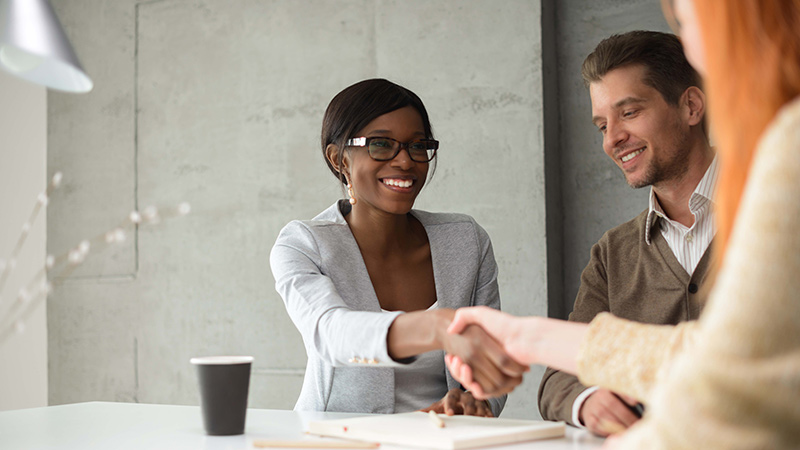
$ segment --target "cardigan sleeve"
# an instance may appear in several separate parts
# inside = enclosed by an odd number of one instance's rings
[[[320,253],[313,235],[302,222],[293,221],[282,230],[270,254],[270,263],[276,283],[276,288],[285,303],[288,314],[301,334],[307,350],[332,366],[362,365],[391,367],[400,365],[389,356],[387,338],[389,327],[400,312],[383,313],[352,310],[340,296],[332,280],[322,272]]]
[[[624,392],[649,396],[652,400],[644,419],[623,435],[619,449],[714,448],[739,449],[800,447],[800,325],[800,232],[800,157],[800,102],[796,101],[780,114],[762,141],[754,158],[729,244],[707,307],[693,331],[691,341],[682,338],[679,329],[648,329],[630,324],[613,325],[610,317],[598,317],[581,352],[580,376],[609,383],[615,374],[600,375],[600,371],[614,371],[613,365],[643,365],[641,378],[654,377]],[[605,365],[594,360],[606,345],[623,346],[631,340],[643,339],[638,352],[609,361]]]

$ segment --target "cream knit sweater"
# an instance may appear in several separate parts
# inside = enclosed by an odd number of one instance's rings
[[[643,400],[648,406],[645,418],[627,432],[620,443],[622,449],[775,449],[800,448],[800,100],[796,99],[780,112],[763,137],[756,153],[727,252],[707,306],[699,321],[675,326],[652,326],[625,321],[604,313],[592,321],[578,359],[579,378],[585,385],[601,385]]]

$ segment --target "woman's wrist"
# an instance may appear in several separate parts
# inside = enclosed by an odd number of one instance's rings
[[[436,309],[431,311],[416,311],[398,315],[390,326],[387,337],[388,354],[395,360],[399,360],[430,351],[444,349],[447,342],[447,329],[454,316],[455,311],[451,309]]]
[[[447,329],[455,316],[455,310],[446,308],[431,311],[433,323],[431,328],[434,330],[434,344],[437,349],[445,349],[445,345],[447,341],[448,337]]]
[[[576,374],[577,368],[576,361],[579,350],[587,330],[587,324],[533,316],[525,326],[526,330],[526,339],[530,344],[529,364],[545,365],[572,374]]]
[[[504,342],[504,347],[519,358],[519,362],[525,364],[543,364],[542,359],[546,358],[545,353],[547,346],[546,338],[548,334],[550,323],[549,319],[535,316],[515,320],[508,324],[511,328],[508,332],[507,342]]]

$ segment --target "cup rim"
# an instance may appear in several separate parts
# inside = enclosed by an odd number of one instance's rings
[[[252,363],[254,359],[252,356],[206,356],[202,357],[194,357],[190,359],[190,364],[201,365],[220,365],[243,364]]]

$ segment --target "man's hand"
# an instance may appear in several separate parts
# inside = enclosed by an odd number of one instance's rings
[[[522,374],[529,370],[528,366],[521,365],[507,355],[502,346],[484,331],[481,327],[474,325],[469,325],[459,334],[445,334],[444,350],[450,355],[459,357],[459,359],[472,368],[471,375],[472,381],[481,386],[481,395],[476,395],[477,398],[486,398],[499,396],[510,392],[522,382]],[[460,375],[450,372],[458,380]]]
[[[586,398],[579,412],[579,417],[584,426],[593,433],[603,437],[624,431],[640,419],[630,408],[638,404],[635,399],[620,394],[616,394],[609,390],[600,388]]]
[[[457,388],[453,388],[443,398],[426,408],[421,410],[424,412],[433,411],[439,414],[445,414],[449,416],[456,415],[469,415],[485,417],[494,417],[488,403],[483,400],[477,400],[469,393]]]

